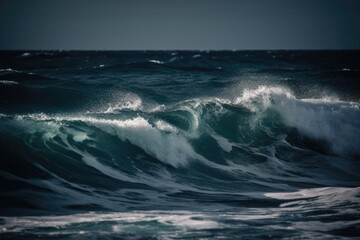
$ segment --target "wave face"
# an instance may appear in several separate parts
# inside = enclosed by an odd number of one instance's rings
[[[115,238],[222,238],[231,239],[235,236],[246,238],[337,238],[359,236],[360,182],[360,64],[355,60],[360,57],[357,51],[312,51],[170,52],[0,52],[0,183],[0,237],[7,239],[36,238],[52,239]]]

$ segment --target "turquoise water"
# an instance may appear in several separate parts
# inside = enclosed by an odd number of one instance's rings
[[[0,54],[0,179],[0,238],[5,239],[141,239],[242,238],[246,239],[273,238],[297,239],[340,238],[359,236],[360,188],[360,90],[359,51],[149,51],[35,52],[2,52]]]

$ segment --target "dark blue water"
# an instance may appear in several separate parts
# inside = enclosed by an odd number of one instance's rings
[[[269,238],[303,239],[360,237],[360,51],[188,51],[52,52],[2,52],[0,59],[0,239],[198,239],[226,238],[262,239]]]

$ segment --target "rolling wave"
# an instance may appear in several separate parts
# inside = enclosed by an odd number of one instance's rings
[[[0,144],[1,148],[0,175],[0,238],[16,239],[21,238],[152,238],[155,234],[161,238],[204,238],[238,236],[246,238],[286,237],[291,238],[307,237],[312,238],[359,236],[358,227],[359,205],[360,108],[357,89],[357,65],[343,59],[337,66],[317,65],[309,55],[318,53],[240,52],[16,52],[12,65],[2,63],[0,73]],[[7,58],[11,53],[3,53]]]
[[[279,87],[262,86],[253,90],[246,89],[241,96],[234,99],[214,98],[194,99],[159,107],[151,108],[145,107],[141,98],[136,95],[127,94],[120,103],[110,104],[108,108],[101,111],[67,115],[61,114],[44,114],[12,115],[3,115],[1,119],[9,119],[13,121],[26,123],[26,129],[30,128],[28,124],[39,124],[47,127],[43,130],[43,138],[49,139],[56,139],[60,131],[69,131],[70,137],[73,132],[64,129],[64,125],[70,124],[74,129],[84,124],[95,132],[99,130],[108,134],[116,136],[123,142],[129,142],[141,149],[150,156],[164,163],[174,167],[185,167],[192,161],[197,160],[208,167],[219,168],[226,171],[240,169],[234,165],[233,159],[240,154],[250,154],[247,158],[255,160],[261,156],[271,158],[277,155],[277,147],[292,151],[297,148],[317,154],[316,148],[307,148],[309,143],[307,139],[311,140],[310,144],[321,145],[327,154],[352,158],[359,154],[360,136],[359,131],[360,127],[357,120],[360,116],[360,112],[358,103],[327,99],[297,99],[289,90]],[[219,161],[218,155],[211,155],[211,148],[216,148],[221,155],[227,155],[227,161]],[[89,139],[86,131],[73,138],[74,141]],[[200,146],[209,146],[209,151]],[[295,138],[295,142],[290,139]]]
[[[282,120],[286,125],[297,129],[299,133],[315,140],[324,140],[327,144],[332,152],[341,155],[351,156],[353,154],[360,155],[360,123],[356,120],[360,118],[360,105],[355,102],[345,102],[330,98],[316,99],[298,99],[287,89],[279,87],[268,87],[262,86],[253,91],[245,90],[243,95],[235,100],[235,103],[245,107],[254,112],[262,112],[268,110],[276,111],[281,116]]]

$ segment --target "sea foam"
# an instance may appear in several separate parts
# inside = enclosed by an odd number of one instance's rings
[[[299,99],[294,96],[292,92],[285,88],[279,87],[274,87],[262,86],[253,90],[245,90],[242,95],[235,100],[235,104],[243,106],[254,112],[262,112],[269,109],[276,111],[282,117],[283,121],[287,126],[295,128],[302,134],[307,137],[317,140],[323,140],[327,142],[332,152],[341,155],[355,155],[360,154],[360,121],[360,111],[358,103],[335,100],[331,98],[313,99]]]
[[[128,141],[144,150],[148,154],[165,163],[176,167],[185,166],[192,159],[197,158],[197,155],[190,144],[185,137],[179,134],[173,126],[162,121],[155,124],[155,126],[151,125],[147,120],[141,117],[136,117],[132,119],[122,120],[118,120],[90,117],[62,116],[51,116],[44,114],[32,114],[25,116],[19,116],[18,119],[33,119],[37,121],[45,121],[49,124],[53,124],[54,122],[79,121],[92,125],[112,135],[116,135],[123,141],[129,140]],[[77,134],[74,138],[75,141],[83,141],[89,137]],[[52,131],[48,133],[53,137],[56,135],[57,128],[56,131]]]

